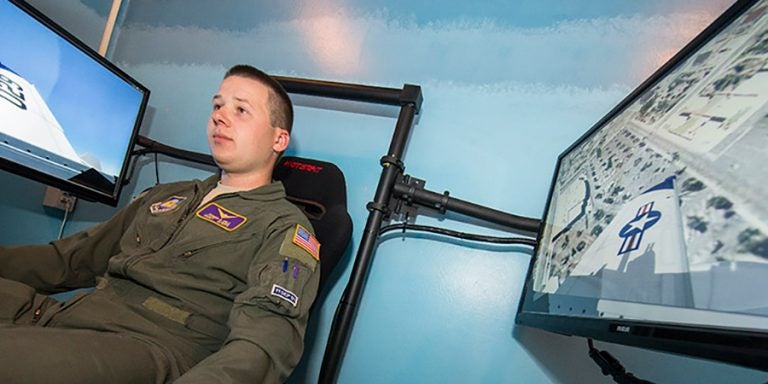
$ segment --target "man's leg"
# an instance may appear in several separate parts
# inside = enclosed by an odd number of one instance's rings
[[[105,383],[117,384],[126,383],[167,383],[179,374],[172,373],[167,359],[157,347],[128,336],[112,333],[94,331],[23,326],[0,325],[0,383],[47,384],[53,383],[68,384]]]

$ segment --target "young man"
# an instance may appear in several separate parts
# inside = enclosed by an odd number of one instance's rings
[[[214,98],[207,133],[210,150],[222,173],[207,179],[159,185],[144,193],[107,222],[47,245],[0,248],[0,383],[169,383],[275,383],[284,381],[301,357],[309,309],[316,295],[319,276],[319,244],[306,217],[286,199],[282,184],[270,179],[277,160],[289,144],[292,121],[291,102],[281,85],[254,67],[239,65],[229,69]],[[42,294],[95,285],[96,289],[59,304]]]

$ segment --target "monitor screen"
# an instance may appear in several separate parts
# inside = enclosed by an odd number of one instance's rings
[[[768,1],[738,1],[699,36],[616,107],[559,157],[534,255],[516,322],[565,334],[704,357],[768,370],[768,182]]]
[[[29,5],[19,0],[0,0],[0,35],[4,36],[0,49],[0,167],[62,189],[84,198],[116,206],[128,160],[149,96],[147,89]]]

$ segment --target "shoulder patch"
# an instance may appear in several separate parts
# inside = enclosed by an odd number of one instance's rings
[[[313,271],[315,271],[319,257],[320,242],[304,227],[297,224],[295,227],[287,231],[284,239],[281,245],[279,253],[283,256],[299,260]]]
[[[297,224],[294,233],[293,237],[292,242],[299,246],[305,250],[315,259],[319,261],[319,254],[320,244],[316,238],[308,231],[301,225]]]
[[[197,217],[214,224],[230,232],[235,230],[241,226],[247,221],[246,217],[229,210],[214,202],[210,202],[201,208],[196,213]]]
[[[174,196],[169,197],[164,200],[157,202],[150,205],[150,213],[154,215],[159,214],[165,213],[173,211],[178,208],[180,203],[187,199],[183,196],[178,196],[174,195]]]

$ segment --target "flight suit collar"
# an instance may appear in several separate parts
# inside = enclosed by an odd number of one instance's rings
[[[274,181],[271,183],[251,190],[236,192],[235,194],[247,200],[266,201],[282,199],[286,197],[285,189],[281,181]],[[203,191],[203,196],[214,188],[219,180],[219,174],[210,176],[198,184],[199,190]]]

